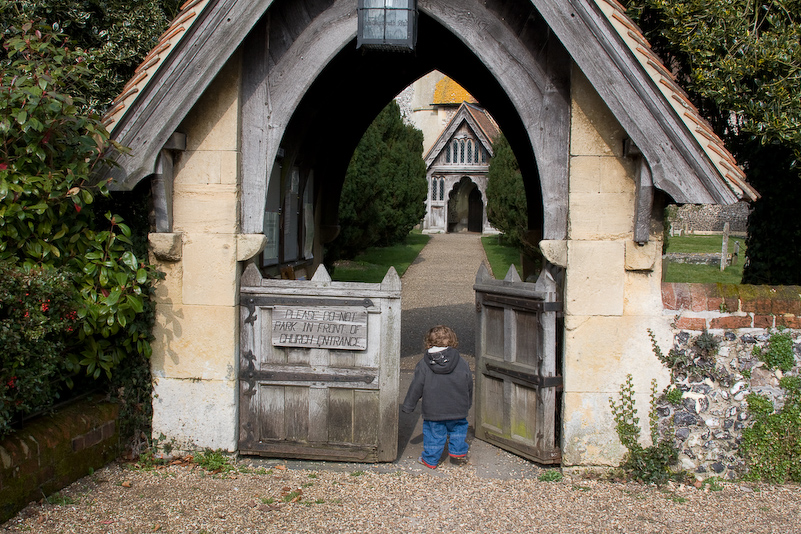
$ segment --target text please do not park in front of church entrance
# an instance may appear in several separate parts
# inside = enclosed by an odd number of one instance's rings
[[[365,350],[367,346],[367,310],[356,307],[309,307],[275,306],[272,312],[272,346],[351,350]]]

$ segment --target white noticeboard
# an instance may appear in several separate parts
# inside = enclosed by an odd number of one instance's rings
[[[349,350],[365,350],[367,346],[367,310],[359,307],[319,307],[275,306],[272,312],[272,345],[276,346]]]

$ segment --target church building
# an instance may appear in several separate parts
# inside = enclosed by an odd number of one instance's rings
[[[501,132],[492,116],[458,83],[438,71],[434,71],[415,82],[398,99],[408,120],[424,133],[424,148],[427,173],[428,192],[426,200],[426,213],[422,226],[424,233],[464,232],[499,233],[487,220],[486,210],[487,200],[486,194],[489,164],[493,140]]]

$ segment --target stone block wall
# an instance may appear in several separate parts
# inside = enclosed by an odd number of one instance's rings
[[[186,150],[176,157],[173,199],[173,234],[150,234],[151,259],[166,276],[156,287],[156,321],[151,362],[155,393],[153,405],[153,435],[165,434],[180,449],[205,448],[236,451],[238,336],[238,302],[237,285],[240,236],[238,220],[239,112],[240,62],[236,55],[223,69],[178,128],[187,138]]]
[[[700,479],[715,476],[727,479],[736,479],[744,474],[746,465],[739,448],[742,432],[751,422],[746,400],[749,393],[758,393],[768,397],[777,409],[783,405],[784,391],[778,386],[782,372],[769,370],[754,353],[755,347],[764,348],[777,328],[785,326],[793,341],[796,364],[790,373],[801,374],[801,286],[768,287],[737,285],[663,283],[664,314],[674,317],[675,334],[672,346],[660,348],[666,355],[671,348],[693,365],[674,373],[674,383],[682,392],[681,405],[660,402],[657,409],[661,428],[666,432],[672,427],[680,453],[680,466]],[[713,353],[704,353],[697,339],[706,332],[714,338],[717,348]]]
[[[562,460],[563,466],[616,465],[626,452],[617,438],[608,399],[617,393],[618,386],[631,373],[637,394],[636,404],[648,406],[648,386],[654,377],[663,388],[670,376],[650,349],[648,330],[654,332],[660,343],[669,343],[672,336],[668,321],[661,313],[661,231],[646,246],[638,246],[633,240],[636,188],[634,180],[636,165],[623,151],[626,134],[588,81],[578,69],[574,69],[572,81],[572,105],[570,147],[568,237],[565,243],[543,241],[540,245],[549,262],[565,267]]]
[[[739,202],[732,205],[686,205],[672,208],[668,210],[668,222],[672,224],[674,231],[681,231],[690,233],[723,232],[725,223],[729,223],[731,232],[743,233],[747,231],[747,220],[750,210],[748,203],[744,202]]]
[[[16,432],[0,441],[0,523],[5,522],[30,502],[50,495],[113,460],[118,453],[119,431],[117,422],[119,405],[83,400],[70,405],[52,415],[42,416],[32,421]]]

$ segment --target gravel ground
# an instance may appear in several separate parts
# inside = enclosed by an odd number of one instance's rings
[[[534,478],[479,478],[474,466],[458,467],[447,465],[426,473],[413,467],[386,473],[377,466],[340,464],[328,469],[302,469],[244,463],[229,473],[210,474],[192,463],[153,470],[113,464],[79,481],[60,493],[59,504],[33,503],[0,528],[0,532],[73,533],[193,533],[344,532],[351,533],[416,532],[485,532],[592,533],[613,532],[640,533],[695,532],[801,533],[801,487],[724,484],[718,490],[681,485],[659,488],[637,484],[601,481],[574,474],[552,483]]]
[[[150,469],[115,463],[79,481],[46,502],[33,503],[0,528],[0,532],[103,534],[152,533],[207,533],[334,532],[353,533],[416,532],[661,533],[688,532],[718,533],[801,533],[801,487],[734,484],[724,483],[720,487],[676,485],[659,488],[629,483],[610,482],[573,473],[555,482],[540,480],[542,475],[555,473],[476,440],[471,445],[471,464],[460,468],[445,464],[433,472],[414,462],[423,446],[418,422],[413,419],[403,423],[397,462],[377,465],[243,459],[232,472],[211,474],[189,461],[163,468]],[[471,284],[484,253],[476,235],[432,236],[437,247],[427,247],[404,277],[403,310],[404,335],[400,372],[407,382],[420,353],[423,333],[437,322],[455,326],[463,353],[472,362],[474,308]]]

